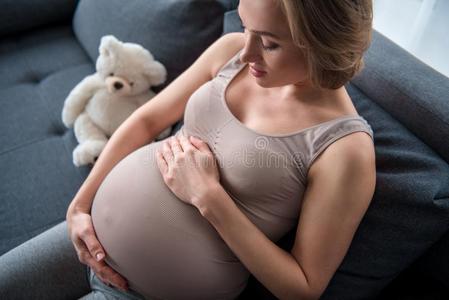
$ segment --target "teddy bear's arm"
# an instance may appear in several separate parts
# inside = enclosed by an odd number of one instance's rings
[[[104,86],[104,82],[97,73],[87,76],[86,76],[86,77],[74,87],[65,100],[64,105],[62,112],[62,120],[65,126],[69,128],[73,125],[76,119],[81,113],[84,109],[88,102],[98,89]]]

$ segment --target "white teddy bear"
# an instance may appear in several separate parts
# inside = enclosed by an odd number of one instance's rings
[[[153,85],[159,85],[166,80],[166,68],[160,63],[155,61],[151,53],[140,45],[132,43],[123,43],[111,35],[102,37],[99,49],[99,56],[96,62],[96,73],[88,76],[75,86],[66,99],[62,112],[62,120],[65,126],[69,128],[74,124],[74,133],[79,143],[73,152],[73,163],[77,166],[89,164],[94,164],[113,132],[139,107],[156,95],[150,88]],[[170,135],[171,126],[162,132],[155,140],[162,139]]]

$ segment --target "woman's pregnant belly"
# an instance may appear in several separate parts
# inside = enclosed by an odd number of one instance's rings
[[[94,198],[91,213],[95,232],[106,253],[106,262],[128,280],[129,287],[151,299],[235,299],[245,287],[249,274],[247,270],[232,252],[213,227],[199,212],[196,208],[179,200],[166,185],[158,168],[154,151],[162,145],[162,141],[157,141],[138,149],[121,160],[109,173],[100,186]]]

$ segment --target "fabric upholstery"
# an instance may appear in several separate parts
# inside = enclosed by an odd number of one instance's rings
[[[428,274],[428,276],[436,280],[449,289],[449,229],[443,237],[428,250],[423,256],[418,259],[416,263],[420,271],[424,274]]]
[[[439,156],[449,163],[449,142],[441,142],[447,140],[449,129],[449,81],[447,77],[425,64],[409,53],[405,51],[383,35],[376,33],[373,37],[372,45],[365,57],[365,62],[369,67],[364,69],[361,75],[356,77],[352,82],[358,87],[373,101],[377,103],[424,142],[434,149]]]
[[[158,0],[147,1],[143,0],[136,0],[125,3],[119,0],[99,0],[93,1],[81,0],[77,8],[74,19],[74,28],[76,36],[88,53],[93,62],[98,58],[98,49],[101,37],[108,34],[112,34],[122,41],[137,43],[149,50],[157,60],[167,68],[167,81],[159,86],[152,89],[157,92],[166,86],[184,70],[191,65],[198,56],[214,41],[221,35],[223,26],[223,16],[228,6],[225,1],[207,0],[174,1]]]
[[[0,43],[0,171],[0,255],[65,219],[65,214],[69,204],[90,170],[88,166],[77,168],[72,164],[72,150],[78,145],[72,129],[66,129],[62,122],[61,115],[64,100],[70,91],[80,80],[95,71],[88,57],[75,38],[70,27],[48,27],[12,37],[3,38]]]
[[[0,17],[0,36],[9,34],[13,34],[43,25],[52,24],[65,21],[73,15],[78,0],[4,0],[1,2]]]

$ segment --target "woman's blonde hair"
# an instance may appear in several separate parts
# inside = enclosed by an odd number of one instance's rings
[[[370,45],[372,33],[372,0],[278,0],[282,10],[288,21],[294,44],[299,47],[305,56],[310,77],[313,84],[322,88],[337,89],[346,83],[361,70],[364,65],[363,60],[363,54]]]

